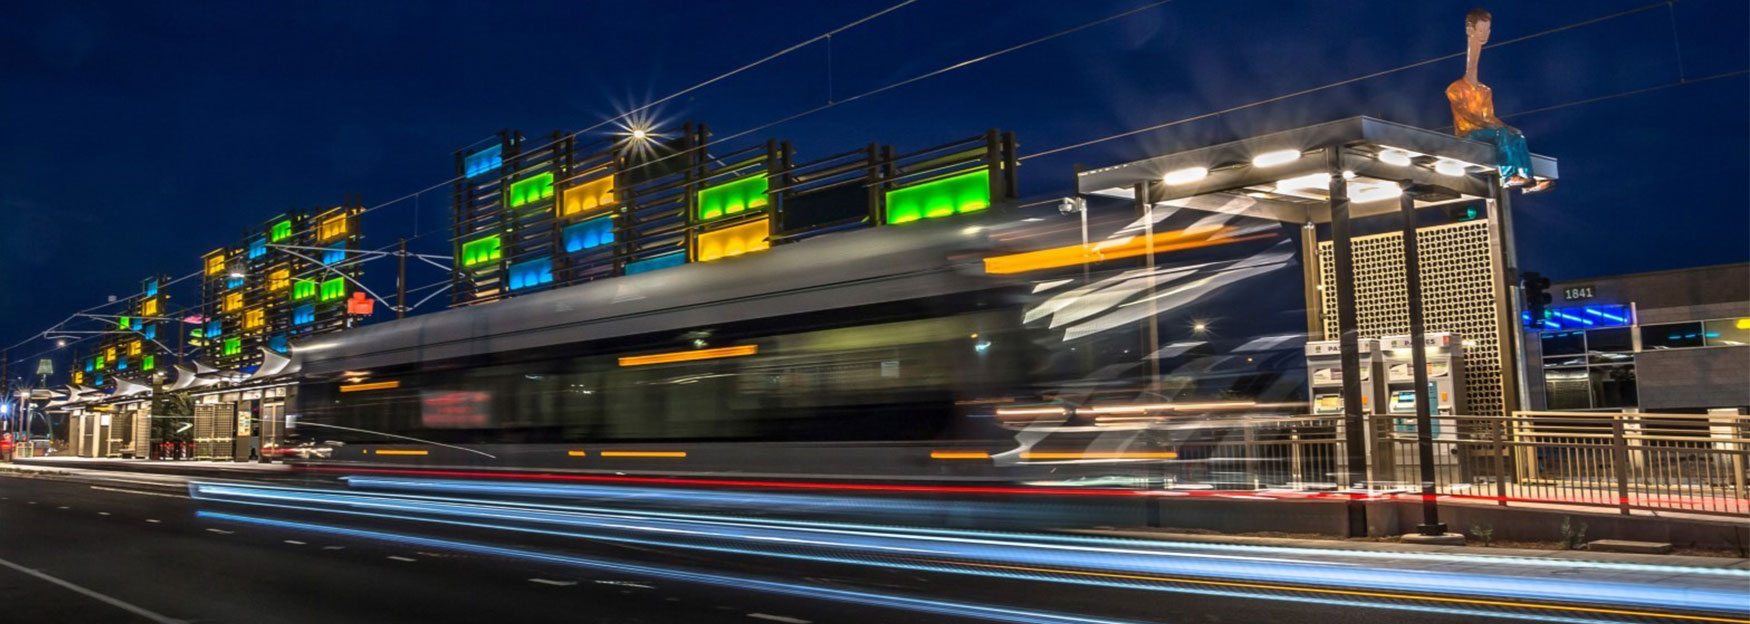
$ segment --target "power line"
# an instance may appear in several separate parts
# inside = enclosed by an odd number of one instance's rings
[[[1436,63],[1464,57],[1465,51],[1427,59],[1396,67],[1293,92],[1213,111],[1055,148],[1019,157],[1022,161],[1168,128],[1262,106]],[[1572,23],[1542,31],[1486,45],[1483,49],[1491,49],[1509,45],[1646,11],[1669,4],[1669,0],[1662,1]]]

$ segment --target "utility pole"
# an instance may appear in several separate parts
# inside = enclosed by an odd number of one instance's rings
[[[400,238],[398,249],[398,272],[397,287],[396,318],[400,319],[404,318],[406,311],[406,273],[407,259],[406,238]]]
[[[11,405],[12,397],[9,373],[9,349],[0,349],[0,408],[4,408]],[[16,417],[9,409],[0,409],[0,412],[5,414],[4,423],[0,423],[0,429],[10,430],[9,422]]]

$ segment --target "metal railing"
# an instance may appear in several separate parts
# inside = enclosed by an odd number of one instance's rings
[[[1434,421],[1435,482],[1440,495],[1510,504],[1553,504],[1615,507],[1626,515],[1634,508],[1750,517],[1750,416],[1727,415],[1573,412],[1517,412],[1510,416],[1435,416]],[[1345,488],[1343,421],[1335,416],[1317,416],[1238,421],[1169,436],[1179,458],[1165,469],[1167,486],[1249,490],[1316,490]],[[1421,478],[1417,461],[1414,418],[1407,416],[1370,416],[1366,489],[1382,493],[1419,494]]]

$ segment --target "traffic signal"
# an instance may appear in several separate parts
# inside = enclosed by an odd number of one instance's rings
[[[1457,222],[1473,221],[1484,217],[1484,206],[1477,202],[1461,204],[1451,204],[1445,207],[1447,218],[1452,221]]]
[[[1530,316],[1530,320],[1532,328],[1541,328],[1544,324],[1544,319],[1547,307],[1553,300],[1548,290],[1552,284],[1549,279],[1537,272],[1525,272],[1522,276],[1522,283],[1524,290],[1525,305]]]

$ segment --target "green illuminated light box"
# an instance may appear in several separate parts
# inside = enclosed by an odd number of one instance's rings
[[[223,355],[227,356],[240,354],[241,350],[240,338],[229,338],[224,341],[223,346]]]
[[[767,206],[768,185],[766,177],[762,175],[744,178],[710,187],[702,188],[698,193],[699,220],[709,220]]]
[[[509,205],[514,208],[532,202],[551,198],[554,192],[553,185],[554,178],[552,172],[540,174],[530,178],[513,183],[510,188],[509,195]]]
[[[316,283],[312,280],[298,278],[293,280],[293,284],[291,298],[294,300],[304,299],[315,295],[316,289]]]
[[[499,235],[494,235],[465,243],[462,249],[462,262],[464,266],[471,267],[499,260],[501,256],[501,244]]]
[[[270,240],[277,243],[291,236],[292,232],[292,223],[288,220],[283,220],[272,225],[270,232]]]
[[[990,185],[988,168],[894,190],[886,192],[886,224],[897,224],[928,218],[935,218],[978,211],[990,206]]]
[[[335,277],[321,283],[320,301],[329,301],[339,299],[344,297],[346,288],[344,278]]]

